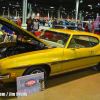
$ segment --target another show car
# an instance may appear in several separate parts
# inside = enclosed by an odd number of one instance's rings
[[[16,23],[11,22],[6,19],[0,17],[0,24],[1,24],[7,27],[15,32],[23,38],[19,39],[16,39],[16,41],[10,42],[0,42],[0,81],[5,82],[12,82],[16,80],[16,77],[32,74],[44,72],[44,74],[45,80],[46,80],[48,76],[54,75],[78,69],[89,67],[95,65],[98,70],[100,70],[100,36],[86,32],[74,30],[56,29],[50,29],[46,30],[38,37],[37,37],[31,33],[15,24]]]
[[[83,29],[79,27],[72,25],[55,25],[51,27],[54,29],[65,29],[76,30],[83,31]]]

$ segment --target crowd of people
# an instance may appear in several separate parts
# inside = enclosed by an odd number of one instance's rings
[[[31,32],[32,31],[38,31],[39,29],[39,25],[42,23],[39,22],[38,21],[38,20],[33,18],[32,20],[31,16],[27,21],[26,23],[27,25],[27,30]],[[4,26],[3,27],[2,25],[1,30],[4,35],[4,41],[7,41],[7,36],[9,36],[10,40],[10,41],[14,41],[14,36],[15,32],[14,32],[8,28]],[[52,24],[53,26],[58,24],[59,25],[76,25],[71,21],[64,20],[62,21],[58,20],[58,22],[55,18],[52,22],[49,18],[48,25],[48,27],[51,27]],[[94,33],[95,29],[95,25],[93,21],[92,20],[91,24],[86,23],[84,27],[84,31]],[[17,20],[16,24],[20,26],[20,28],[22,23],[20,19],[21,18],[17,18]],[[42,24],[43,24],[44,27],[46,22],[48,22],[43,19]],[[9,18],[7,19],[10,21],[13,21],[13,18],[12,20]],[[18,37],[19,38],[20,38],[19,34]]]
[[[10,29],[7,27],[3,25],[2,24],[1,30],[4,35],[3,36],[4,40],[3,41],[5,42],[10,41],[14,41],[14,38],[15,32]],[[17,18],[17,20],[16,24],[20,26],[20,28],[22,23],[20,19],[21,18]],[[14,19],[8,18],[8,20],[12,22],[13,20]],[[16,33],[16,35],[17,35],[17,34]],[[19,37],[20,37],[20,36],[19,35]]]
[[[91,24],[86,23],[84,30],[84,31],[94,33],[95,29],[95,25],[93,21],[92,20]]]

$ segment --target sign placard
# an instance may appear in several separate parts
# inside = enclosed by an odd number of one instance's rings
[[[32,74],[24,76],[18,77],[16,78],[17,82],[17,91],[16,95],[18,98],[21,97],[26,96],[30,94],[36,93],[42,91],[44,91],[45,88],[44,83],[44,72],[40,73],[34,74]]]

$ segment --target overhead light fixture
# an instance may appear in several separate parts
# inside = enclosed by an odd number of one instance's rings
[[[79,2],[82,3],[84,1],[82,0]]]
[[[55,7],[51,7],[49,8],[53,8]]]
[[[11,5],[11,3],[8,4]]]
[[[4,8],[6,7],[1,7]]]
[[[100,3],[97,4],[100,5]]]
[[[92,7],[89,9],[94,9]]]
[[[35,6],[37,6],[36,3]]]
[[[89,5],[87,6],[92,7],[92,5]]]

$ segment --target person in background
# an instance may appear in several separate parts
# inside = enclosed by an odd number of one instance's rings
[[[33,31],[38,31],[39,27],[39,25],[38,21],[34,19],[33,25],[31,25],[31,29],[33,26]]]
[[[43,26],[45,26],[45,20],[43,18]]]
[[[15,23],[21,27],[22,22],[21,22],[20,18],[17,17],[17,23]]]
[[[49,18],[49,24],[48,22],[50,28],[51,24],[51,20]]]
[[[57,25],[56,19],[54,19],[53,23],[53,27],[55,25]]]
[[[3,26],[2,25],[1,30],[4,34],[5,35],[4,38],[4,42],[8,41],[11,40],[9,41],[14,41],[14,34],[15,34],[12,30],[7,28],[8,27]],[[12,19],[8,18],[9,21],[12,21],[10,20]]]
[[[69,25],[68,21],[66,20],[65,19],[65,24],[68,25]]]
[[[65,25],[65,20],[61,21],[63,22],[63,25]]]
[[[17,22],[15,23],[21,27],[22,22],[21,21],[19,17],[17,17]],[[20,35],[18,35],[18,38],[20,38]]]
[[[63,25],[63,22],[61,21],[60,20],[59,25]]]
[[[93,33],[94,33],[95,29],[95,26],[93,20],[90,27],[90,32]]]
[[[27,20],[26,25],[27,23],[27,31],[32,31],[31,24],[32,26],[32,21],[31,17]]]
[[[88,32],[88,23],[86,23],[84,31]]]

